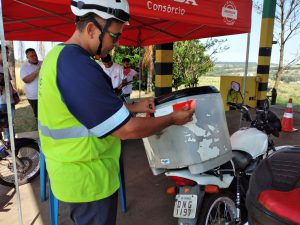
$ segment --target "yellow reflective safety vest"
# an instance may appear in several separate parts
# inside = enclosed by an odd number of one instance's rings
[[[58,58],[65,45],[57,45],[48,54],[44,60],[41,68],[39,80],[38,108],[39,132],[42,150],[45,156],[47,170],[51,183],[51,187],[55,196],[60,200],[66,202],[89,202],[105,198],[116,192],[119,187],[118,175],[119,171],[120,141],[119,139],[110,135],[104,138],[100,139],[90,133],[88,129],[79,122],[69,111],[67,107],[62,100],[56,81],[57,79],[56,67]]]

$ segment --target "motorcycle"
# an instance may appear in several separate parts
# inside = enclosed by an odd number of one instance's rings
[[[252,119],[249,106],[228,102],[228,105],[239,110],[242,115],[242,119],[250,123],[250,127],[244,127],[233,133],[230,139],[232,150],[232,160],[207,172],[199,174],[191,174],[188,169],[170,170],[164,174],[175,183],[175,187],[168,188],[168,193],[175,195],[175,203],[173,216],[178,218],[178,225],[198,225],[221,224],[244,224],[247,220],[247,212],[245,204],[247,191],[249,184],[249,180],[255,169],[263,158],[267,157],[270,152],[275,151],[274,143],[271,138],[271,135],[278,137],[281,126],[279,118],[269,109],[268,101],[266,100],[263,109],[256,109],[256,118]]]
[[[18,182],[19,186],[25,184],[29,182],[36,177],[39,173],[40,164],[39,161],[39,148],[38,144],[34,139],[28,138],[15,138],[15,154],[17,170]],[[10,147],[10,143],[3,138],[2,132],[0,132],[0,184],[7,186],[14,187],[15,185],[15,180],[13,166],[12,152]],[[7,114],[3,112],[0,112],[0,127],[3,128],[8,127],[7,120]]]

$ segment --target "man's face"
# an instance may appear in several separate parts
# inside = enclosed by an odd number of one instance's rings
[[[113,63],[111,62],[103,62],[103,64],[105,67],[106,68],[110,68],[111,67]]]
[[[38,65],[38,57],[35,51],[29,51],[26,55],[27,58],[29,63],[32,64],[36,65],[37,63]]]
[[[130,63],[128,62],[124,62],[122,63],[124,68],[130,68]]]
[[[118,38],[121,33],[122,33],[124,24],[121,23],[113,20],[111,24],[105,33],[103,38],[102,43],[101,57],[105,57],[119,42]],[[104,27],[103,24],[102,27]]]

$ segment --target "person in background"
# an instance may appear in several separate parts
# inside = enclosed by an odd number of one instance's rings
[[[107,56],[101,58],[102,63],[100,65],[104,71],[111,79],[113,88],[116,89],[118,89],[122,83],[123,77],[122,67],[118,64],[113,62],[110,54],[107,54]]]
[[[4,74],[3,59],[1,51],[2,49],[1,44],[0,47],[0,111],[3,113],[7,113],[7,105],[5,87]],[[10,82],[10,90],[11,106],[12,116],[12,120],[14,120],[15,112],[15,104],[17,104],[20,100],[17,92]],[[8,140],[10,139],[9,130],[8,128],[5,128],[5,135],[3,138],[4,140]],[[6,49],[7,59],[9,55],[9,49],[6,45]],[[7,119],[1,118],[0,117],[1,121],[5,121]],[[11,80],[11,76],[9,72],[10,81]]]
[[[182,125],[192,120],[194,110],[185,108],[160,117],[143,118],[131,117],[129,112],[145,112],[153,113],[155,108],[153,99],[147,99],[134,104],[125,104],[115,95],[110,78],[93,58],[97,54],[103,58],[118,44],[118,40],[123,31],[123,27],[129,20],[129,6],[127,0],[71,0],[71,9],[76,18],[76,28],[72,36],[66,42],[56,46],[45,57],[40,73],[38,103],[39,135],[45,159],[53,193],[59,200],[65,202],[70,208],[70,216],[74,225],[115,225],[117,212],[119,181],[119,158],[121,150],[121,140],[132,139],[137,139],[151,135],[171,125]]]
[[[24,64],[22,66],[20,72],[20,76],[23,81],[25,84],[25,93],[28,100],[33,110],[35,118],[37,118],[38,106],[38,78],[42,62],[43,61],[39,61],[36,52],[33,48],[27,48],[25,52],[27,60],[29,60]]]
[[[123,88],[122,89],[123,95],[125,98],[126,102],[131,102],[130,97],[130,96],[132,92],[132,81],[137,78],[138,75],[136,71],[130,68],[130,59],[128,58],[124,58],[122,59],[123,71],[123,77],[122,84]]]

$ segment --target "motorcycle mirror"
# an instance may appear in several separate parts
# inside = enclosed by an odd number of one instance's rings
[[[232,81],[231,84],[231,89],[232,89],[237,92],[241,91],[240,90],[240,84],[238,82],[234,81]]]

